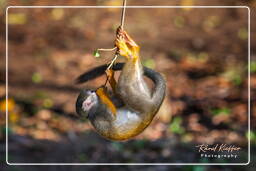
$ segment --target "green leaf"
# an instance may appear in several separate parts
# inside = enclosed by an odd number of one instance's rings
[[[182,118],[180,117],[175,117],[169,127],[170,130],[174,133],[178,134],[182,134],[186,131],[185,130],[182,126],[181,123],[182,125]]]
[[[256,61],[251,61],[250,64],[250,71],[251,73],[255,73],[256,71]]]
[[[213,115],[217,115],[222,114],[229,115],[231,112],[232,111],[228,108],[227,108],[223,107],[225,108],[220,108],[212,109],[211,112]]]
[[[42,81],[42,75],[40,73],[36,72],[34,74],[33,72],[32,78],[32,82],[37,83],[43,82]]]
[[[100,53],[99,53],[98,49],[93,52],[93,56],[97,58],[100,57]]]

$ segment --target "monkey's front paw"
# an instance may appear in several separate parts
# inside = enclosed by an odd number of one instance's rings
[[[133,40],[125,31],[118,29],[117,31],[117,35],[116,39],[115,44],[119,51],[119,54],[122,56],[126,57],[128,59],[133,59],[138,58],[139,51],[139,47]]]

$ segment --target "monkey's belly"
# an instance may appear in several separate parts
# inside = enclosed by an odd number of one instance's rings
[[[98,133],[104,137],[113,140],[126,140],[131,138],[137,135],[143,131],[149,124],[151,122],[145,122],[137,113],[124,109],[119,109],[117,112],[115,120],[111,122],[103,120],[97,122],[99,123],[93,123],[94,126]]]

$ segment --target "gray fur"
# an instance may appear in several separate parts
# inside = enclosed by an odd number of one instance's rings
[[[135,66],[134,63],[128,62],[124,66],[121,74],[118,81],[117,90],[116,90],[121,99],[114,96],[110,97],[115,101],[121,101],[124,103],[122,106],[115,104],[118,106],[116,116],[107,108],[105,104],[101,103],[100,99],[97,98],[98,102],[91,108],[89,112],[82,111],[82,105],[84,100],[88,97],[88,93],[83,89],[78,97],[76,105],[77,113],[81,116],[86,116],[91,122],[99,134],[109,139],[114,140],[125,140],[135,136],[142,132],[151,122],[161,105],[165,95],[166,84],[165,81],[160,74],[150,69],[144,67],[144,71],[142,65],[139,60]],[[150,78],[155,84],[153,92],[150,91],[143,78],[143,74]]]

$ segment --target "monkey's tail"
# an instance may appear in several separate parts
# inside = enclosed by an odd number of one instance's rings
[[[144,75],[151,79],[155,84],[155,87],[153,92],[154,92],[152,96],[152,100],[155,105],[160,107],[160,105],[164,99],[166,91],[166,82],[164,78],[163,78],[161,74],[149,68],[145,67],[144,68]]]
[[[75,82],[76,84],[80,84],[86,82],[90,80],[95,79],[99,77],[104,74],[106,69],[107,69],[108,65],[106,64],[99,66],[88,71],[87,71],[81,75],[77,78],[76,78]],[[120,70],[123,68],[124,64],[125,63],[115,63],[117,64],[113,65],[112,69],[115,71]]]
[[[144,66],[143,68],[144,70],[144,75],[151,79],[155,84],[155,90],[153,96],[154,101],[158,101],[160,102],[164,99],[159,99],[159,98],[164,96],[166,87],[166,83],[164,79],[161,75],[161,74],[151,69]],[[87,81],[95,79],[99,77],[104,74],[108,66],[109,65],[105,64],[100,66],[99,66],[88,71],[87,71],[78,77],[75,81],[76,84],[79,84],[87,82]],[[124,63],[116,63],[112,68],[114,71],[121,70],[123,69]]]

